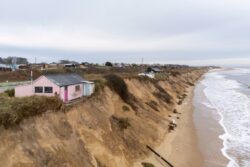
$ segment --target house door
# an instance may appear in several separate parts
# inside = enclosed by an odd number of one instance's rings
[[[84,82],[82,86],[83,86],[82,96],[86,95],[85,94],[85,85]]]
[[[64,95],[64,101],[67,102],[68,102],[68,86],[65,86]]]

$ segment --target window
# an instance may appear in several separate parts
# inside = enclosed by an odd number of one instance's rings
[[[53,87],[45,87],[45,93],[53,93]]]
[[[43,93],[43,87],[35,87],[35,93]]]
[[[75,90],[76,92],[80,91],[80,85],[76,85],[78,86],[75,86]]]

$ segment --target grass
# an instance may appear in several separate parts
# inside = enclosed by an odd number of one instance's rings
[[[97,165],[97,167],[108,167],[106,165],[102,164],[102,162],[100,160],[96,159]]]
[[[177,104],[179,105],[182,105],[183,101],[181,100],[179,101],[178,102]]]
[[[126,112],[130,111],[130,108],[128,106],[124,105],[125,106],[122,106],[123,111]]]
[[[190,86],[194,86],[194,84],[190,82],[188,82],[186,83]]]
[[[138,80],[143,82],[146,83],[150,83],[154,85],[157,90],[153,93],[155,97],[156,97],[169,104],[173,103],[172,100],[173,99],[171,95],[163,88],[159,85],[159,81],[154,79],[151,79],[147,77],[137,77]]]
[[[171,95],[166,91],[157,83],[154,84],[155,86],[158,90],[158,92],[155,92],[154,95],[165,102],[169,104],[172,103],[172,99],[173,99]]]
[[[51,111],[58,111],[62,109],[63,105],[63,103],[59,98],[55,97],[50,97],[36,96],[20,98],[11,98],[6,94],[1,94],[0,97],[0,126],[4,126],[6,128],[19,124],[23,119],[33,116],[38,115],[50,110]]]
[[[115,91],[125,103],[129,104],[135,111],[139,108],[135,105],[135,104],[137,100],[136,99],[129,91],[127,86],[124,80],[120,76],[112,74],[108,75],[106,75],[105,78],[107,80],[107,84],[111,90]]]
[[[96,80],[94,81],[95,85],[95,92],[93,93],[98,94],[104,89],[105,85],[105,81],[103,80]]]
[[[155,167],[153,164],[145,162],[141,163],[143,167]]]
[[[172,98],[168,93],[160,92],[156,92],[152,93],[155,94],[153,95],[165,102],[169,104],[172,103]]]
[[[129,124],[129,119],[127,118],[119,118],[115,116],[112,116],[112,120],[119,126],[120,130],[124,130],[131,126],[130,122]]]
[[[107,81],[108,86],[113,90],[126,102],[128,102],[130,97],[130,92],[129,94],[128,88],[126,84],[122,78],[116,75],[110,74],[112,75],[106,75],[105,77]]]
[[[160,112],[159,111],[157,107],[158,104],[156,104],[158,103],[152,100],[151,101],[146,103],[147,105],[156,111]]]

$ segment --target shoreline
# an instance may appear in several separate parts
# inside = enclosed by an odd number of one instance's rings
[[[199,147],[204,158],[204,165],[205,167],[216,166],[220,167],[224,166],[228,166],[227,165],[229,161],[223,154],[222,150],[224,146],[223,141],[220,137],[220,136],[224,135],[224,130],[220,124],[221,117],[219,113],[215,109],[210,107],[206,105],[209,104],[208,100],[204,92],[205,88],[205,86],[201,84],[198,83],[195,90],[195,95],[193,98],[193,104],[195,107],[194,119],[194,123],[196,127],[196,130],[199,141]]]
[[[201,152],[199,148],[198,139],[193,117],[194,110],[193,101],[195,86],[188,88],[187,93],[188,97],[184,100],[182,105],[176,106],[177,112],[181,113],[180,118],[177,122],[177,128],[171,132],[166,134],[163,140],[159,146],[155,150],[163,157],[176,167],[185,167],[189,166],[196,167],[201,167],[204,163],[204,159]],[[166,163],[162,162],[159,158],[152,153],[151,152],[148,158],[139,161],[135,163],[133,167],[141,167],[141,163],[144,162],[152,163],[156,167],[167,167]],[[175,114],[170,114],[173,115]]]

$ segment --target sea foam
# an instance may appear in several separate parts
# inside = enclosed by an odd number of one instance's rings
[[[220,139],[223,140],[223,148],[221,149],[222,153],[229,161],[228,167],[250,167],[250,115],[249,108],[250,100],[247,95],[244,94],[239,91],[242,86],[240,83],[235,80],[228,79],[219,72],[214,72],[212,73],[208,73],[202,83],[205,86],[204,93],[208,100],[208,102],[204,103],[207,107],[212,108],[216,110],[220,116],[219,124],[223,127],[225,133],[219,136]]]

